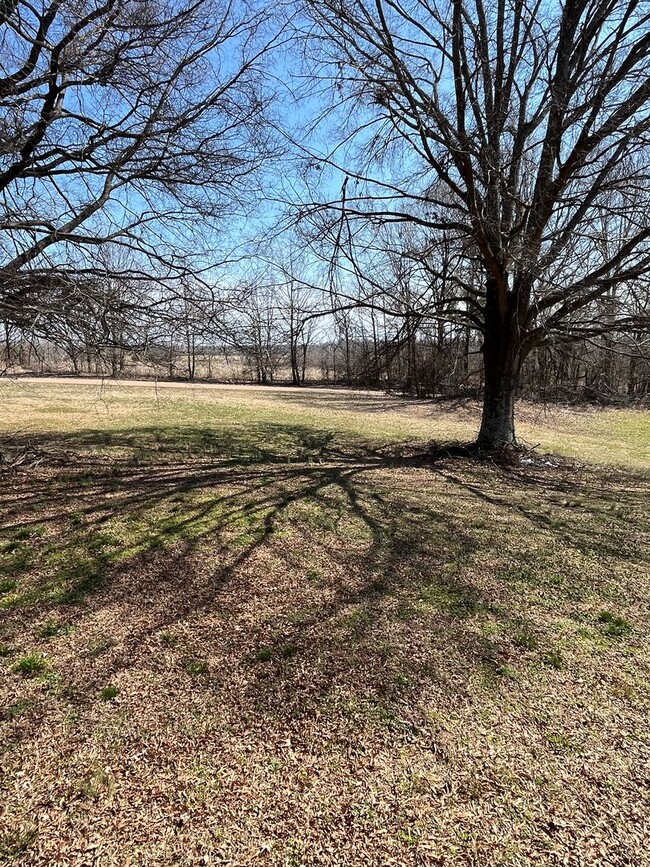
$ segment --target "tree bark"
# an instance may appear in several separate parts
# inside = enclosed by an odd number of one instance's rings
[[[518,382],[518,372],[511,369],[505,369],[496,365],[490,367],[486,366],[481,425],[477,441],[480,446],[491,448],[510,445],[515,443],[514,412],[515,399]]]
[[[507,446],[515,443],[514,406],[522,359],[522,344],[516,313],[510,305],[504,310],[497,310],[498,304],[490,303],[494,298],[489,286],[486,314],[488,324],[482,348],[484,371],[484,388],[481,426],[477,440],[478,445],[488,448]]]

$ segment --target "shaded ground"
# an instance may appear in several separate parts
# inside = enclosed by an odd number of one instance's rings
[[[0,477],[0,863],[128,865],[258,864],[263,865],[647,865],[650,817],[648,477],[640,470],[538,462],[513,469],[428,453],[423,430],[450,439],[473,425],[472,408],[413,407],[349,394],[261,396],[232,392],[165,402],[124,389],[99,397],[59,387],[22,386],[4,401],[10,450],[27,462]],[[611,430],[638,465],[648,444],[624,437],[639,417]],[[574,425],[578,441],[598,440],[591,420],[572,415],[560,437]]]

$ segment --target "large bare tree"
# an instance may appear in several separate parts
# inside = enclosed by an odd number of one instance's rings
[[[153,279],[169,284],[197,262],[190,257],[203,249],[196,219],[219,227],[237,204],[254,198],[257,169],[271,146],[263,115],[265,101],[261,62],[273,36],[262,35],[263,11],[261,5],[213,0],[14,0],[0,4],[0,318],[43,329],[56,311],[81,309],[73,300],[105,285],[107,259],[96,252],[109,244],[123,264],[122,275],[151,289]]]
[[[333,212],[330,234],[340,239],[336,221],[409,221],[421,227],[432,241],[424,246],[431,279],[439,279],[432,254],[437,238],[455,242],[470,264],[444,279],[456,281],[458,302],[454,313],[482,332],[485,391],[479,443],[492,446],[514,442],[514,401],[521,364],[534,347],[573,340],[631,324],[624,302],[633,293],[646,294],[650,259],[650,107],[650,4],[645,0],[567,0],[549,3],[520,0],[304,0],[304,43],[332,119],[340,122],[339,137],[323,148],[324,126],[320,125],[320,159],[346,174],[342,197],[319,204]],[[612,299],[603,318],[594,302],[604,297]],[[481,279],[470,282],[463,275],[476,273],[475,262]]]

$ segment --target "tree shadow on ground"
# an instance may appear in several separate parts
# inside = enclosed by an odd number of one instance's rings
[[[183,428],[135,428],[116,432],[92,431],[13,439],[12,448],[31,449],[39,462],[7,476],[0,503],[3,514],[0,574],[7,646],[27,645],[45,621],[66,624],[82,636],[104,613],[115,633],[103,651],[81,650],[63,675],[62,697],[80,704],[95,701],[97,686],[143,668],[156,676],[158,662],[141,651],[170,635],[175,677],[197,677],[197,686],[237,705],[240,713],[285,720],[321,715],[331,701],[357,725],[373,724],[408,737],[415,721],[405,722],[400,707],[425,681],[461,698],[463,681],[478,670],[488,680],[501,677],[521,650],[515,639],[541,631],[530,618],[522,588],[543,586],[549,572],[558,608],[575,605],[576,589],[592,580],[586,565],[558,579],[558,562],[567,550],[597,559],[625,557],[631,565],[644,561],[637,540],[645,509],[646,480],[614,473],[603,483],[569,468],[526,473],[412,445],[377,446],[304,426],[260,423],[218,431]]]
[[[358,390],[322,392],[317,389],[311,389],[303,390],[297,389],[293,391],[284,391],[280,394],[276,394],[271,390],[263,394],[265,398],[277,398],[284,404],[294,404],[311,410],[320,409],[349,412],[354,411],[374,414],[378,413],[403,412],[406,407],[411,406],[421,408],[427,411],[427,416],[435,413],[437,406],[431,398],[419,398],[394,392],[376,391],[363,392]],[[450,405],[448,399],[445,405]]]

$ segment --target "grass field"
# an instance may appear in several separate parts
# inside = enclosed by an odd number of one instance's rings
[[[519,434],[536,448],[529,463],[509,468],[428,449],[430,441],[471,439],[478,426],[477,406],[423,403],[359,392],[58,385],[0,382],[0,431],[8,458],[25,460],[0,470],[0,864],[41,865],[405,865],[649,865],[650,828],[650,412],[519,408]]]

